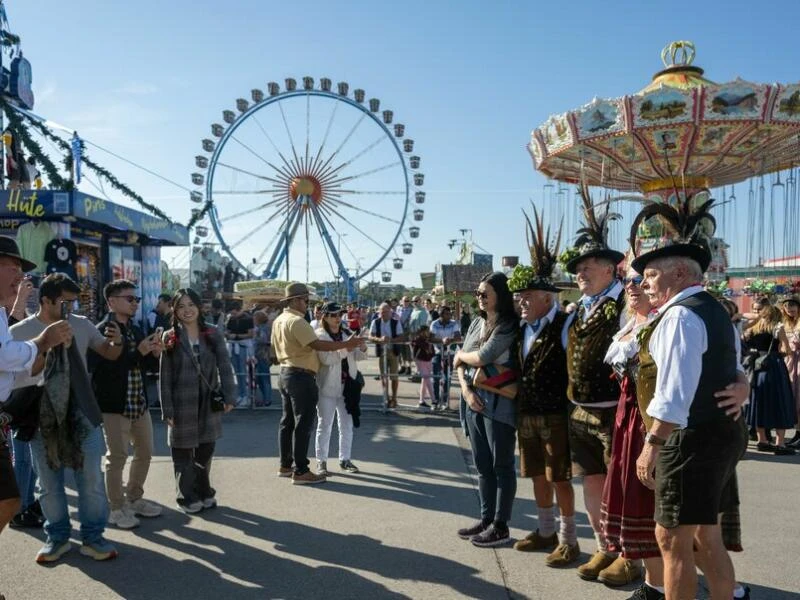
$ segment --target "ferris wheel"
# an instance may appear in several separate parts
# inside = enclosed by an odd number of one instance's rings
[[[195,243],[213,246],[206,238],[212,229],[222,251],[248,278],[324,280],[331,276],[346,283],[351,298],[358,280],[379,269],[382,281],[392,281],[392,269],[403,269],[403,255],[411,254],[424,216],[424,174],[419,172],[420,157],[414,153],[414,140],[405,137],[405,125],[394,122],[393,110],[382,110],[378,97],[365,101],[365,90],[356,88],[350,97],[348,82],[339,82],[334,92],[330,78],[321,78],[317,88],[312,77],[303,77],[301,90],[293,78],[286,79],[283,91],[277,82],[268,82],[266,92],[253,88],[250,99],[236,99],[236,110],[222,110],[222,123],[211,124],[212,137],[201,140],[204,154],[194,157],[199,171],[192,173],[192,183],[199,188],[189,196],[194,203],[207,203],[206,217],[195,226]]]

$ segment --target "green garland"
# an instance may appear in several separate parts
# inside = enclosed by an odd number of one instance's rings
[[[58,170],[47,154],[45,154],[38,142],[31,137],[30,133],[25,125],[21,120],[18,113],[9,107],[5,100],[0,97],[0,104],[9,120],[9,128],[18,138],[28,151],[30,155],[34,156],[41,165],[46,173],[51,185],[61,189],[71,189],[72,182],[68,182],[59,174]]]
[[[204,204],[202,209],[196,214],[190,218],[186,225],[187,229],[191,229],[194,225],[204,217],[210,209],[212,205],[211,201],[206,201]]]

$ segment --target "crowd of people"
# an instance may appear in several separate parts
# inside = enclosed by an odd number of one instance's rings
[[[456,532],[477,547],[493,547],[510,543],[509,523],[516,493],[515,451],[518,446],[520,478],[531,479],[538,513],[537,529],[513,545],[518,552],[545,551],[544,564],[556,568],[575,567],[579,578],[618,587],[644,578],[630,600],[696,598],[697,568],[704,573],[712,599],[749,598],[749,588],[736,582],[729,552],[742,551],[736,466],[746,449],[749,428],[757,438],[757,450],[791,455],[798,436],[785,442],[785,430],[797,425],[795,386],[797,363],[796,327],[799,303],[794,299],[783,302],[783,314],[763,298],[742,325],[727,301],[708,294],[701,283],[711,258],[707,237],[714,224],[704,211],[709,207],[692,208],[689,201],[663,211],[666,235],[642,246],[637,227],[648,214],[635,221],[628,256],[607,247],[606,215],[598,215],[583,188],[585,225],[564,268],[575,277],[581,296],[577,303],[560,303],[554,278],[559,256],[538,214],[527,222],[532,265],[518,265],[509,276],[497,272],[485,276],[475,292],[480,309],[453,361],[461,379],[462,421],[479,475],[480,519]],[[575,526],[574,476],[582,476],[585,509],[597,544],[589,560],[581,564]]]

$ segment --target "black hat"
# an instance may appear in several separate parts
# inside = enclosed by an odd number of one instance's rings
[[[553,274],[556,266],[561,236],[561,227],[560,225],[555,242],[551,244],[549,227],[545,233],[543,221],[533,205],[535,228],[527,214],[523,211],[527,226],[526,231],[526,238],[530,253],[531,261],[531,266],[517,264],[509,277],[509,290],[516,293],[528,290],[539,290],[553,292],[560,292],[559,288],[554,285]]]
[[[710,193],[707,189],[693,194],[687,194],[685,198],[678,200],[676,207],[660,202],[654,202],[644,207],[634,220],[631,230],[630,239],[631,247],[637,255],[630,265],[641,274],[649,262],[661,258],[680,256],[696,260],[704,273],[708,268],[712,259],[710,248],[710,240],[715,230],[716,222],[714,218],[708,211],[715,200],[710,198]],[[639,227],[653,217],[658,218],[663,228],[663,234],[652,240],[642,240],[639,235]]]
[[[346,312],[341,305],[336,302],[331,301],[323,304],[321,308],[323,314],[340,314]]]
[[[566,264],[567,271],[572,274],[576,273],[578,264],[587,258],[600,258],[609,260],[616,265],[623,260],[624,254],[608,247],[607,241],[609,221],[621,218],[617,213],[610,213],[610,203],[606,203],[605,212],[600,215],[596,214],[589,193],[587,184],[582,183],[579,189],[584,217],[584,223],[582,228],[578,230],[578,237],[575,242],[575,246],[579,254],[571,258]]]
[[[37,268],[36,264],[22,257],[19,251],[19,249],[14,239],[6,236],[0,236],[0,256],[5,256],[18,259],[21,263],[21,268],[23,272],[28,272]]]

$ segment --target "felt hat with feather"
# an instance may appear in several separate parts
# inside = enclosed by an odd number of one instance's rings
[[[581,183],[579,190],[584,218],[583,226],[577,232],[578,236],[574,244],[579,253],[566,262],[566,270],[572,274],[576,273],[578,264],[588,258],[602,258],[612,261],[615,265],[623,260],[624,254],[610,248],[607,243],[609,222],[620,217],[615,213],[610,213],[610,202],[605,204],[605,210],[599,214],[595,212],[595,208],[592,203],[587,184]]]
[[[710,244],[716,225],[715,219],[708,211],[715,201],[706,189],[693,194],[676,194],[677,202],[675,206],[660,202],[653,202],[645,206],[635,218],[631,228],[630,243],[636,254],[631,266],[641,274],[646,266],[655,259],[678,256],[691,258],[699,264],[703,272],[707,271],[712,259]],[[640,225],[656,217],[661,223],[663,230],[662,234],[654,240],[640,238]]]
[[[509,289],[513,292],[521,292],[527,290],[539,290],[553,292],[559,292],[561,288],[555,286],[553,276],[556,267],[562,228],[560,224],[554,241],[551,241],[549,226],[545,232],[542,218],[538,215],[537,208],[533,205],[534,222],[532,223],[527,213],[523,210],[526,223],[526,238],[530,253],[531,265],[516,265],[509,278]]]

